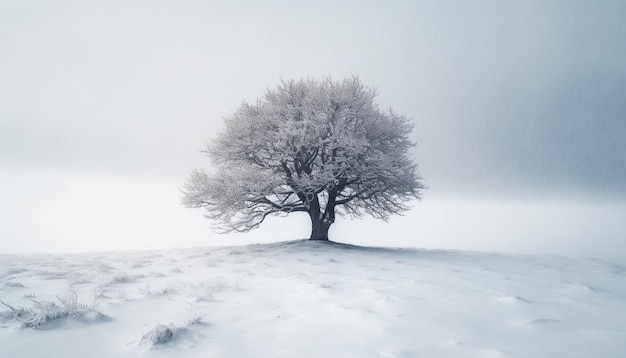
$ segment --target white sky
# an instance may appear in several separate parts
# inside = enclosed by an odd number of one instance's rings
[[[308,237],[307,221],[297,217],[272,220],[267,226],[242,237],[214,235],[201,212],[180,207],[178,191],[191,169],[209,165],[197,150],[219,130],[222,120],[244,99],[253,100],[282,78],[358,75],[366,84],[379,89],[379,104],[411,117],[417,122],[414,137],[420,144],[415,153],[429,188],[412,212],[387,224],[369,221],[339,221],[330,233],[338,240],[361,244],[450,248],[623,257],[626,241],[626,127],[626,2],[530,1],[519,3],[499,1],[344,1],[285,2],[187,1],[0,1],[0,252],[66,251],[201,246]]]

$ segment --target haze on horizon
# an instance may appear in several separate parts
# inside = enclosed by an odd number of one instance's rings
[[[64,1],[0,1],[0,253],[142,249],[232,244],[300,239],[309,235],[306,217],[277,218],[247,235],[220,236],[212,232],[202,213],[179,206],[180,188],[192,168],[207,168],[210,162],[197,151],[222,128],[222,117],[229,115],[243,99],[253,101],[282,78],[359,76],[363,83],[379,90],[378,103],[414,119],[415,156],[428,188],[411,213],[388,222],[340,219],[331,231],[332,239],[355,244],[600,256],[626,260],[626,102],[626,24],[626,5],[623,1],[505,3],[493,0],[462,3],[442,1],[346,2],[315,1],[305,5],[284,1],[255,2],[173,1],[86,2]]]

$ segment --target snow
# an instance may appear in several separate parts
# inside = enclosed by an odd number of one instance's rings
[[[321,242],[295,241],[251,246],[56,255],[0,255],[0,298],[6,305],[0,306],[0,357],[433,357],[626,357],[626,269],[614,263],[596,259],[511,255],[454,251],[372,248]],[[48,317],[35,328],[25,327],[10,307],[32,313],[50,306],[67,313]]]

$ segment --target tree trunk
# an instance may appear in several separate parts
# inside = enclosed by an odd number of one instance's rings
[[[312,228],[311,237],[310,235],[310,240],[316,240],[327,241],[329,240],[328,235],[329,228],[332,223],[322,219],[320,219],[319,214],[314,213],[310,213]]]
[[[320,210],[319,202],[316,197],[312,202],[309,210],[309,214],[311,221],[312,232],[311,233],[310,240],[314,240],[329,241],[328,234],[330,226],[334,223],[335,217],[335,206],[334,202],[329,202],[326,207],[325,211],[322,213]]]

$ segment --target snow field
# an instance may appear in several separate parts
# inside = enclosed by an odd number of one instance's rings
[[[238,247],[183,249],[160,251],[48,255],[0,256],[0,299],[12,307],[34,308],[37,302],[55,302],[74,291],[79,305],[98,313],[97,318],[83,319],[79,316],[64,316],[45,320],[37,328],[22,328],[7,306],[0,306],[0,357],[171,357],[485,357],[626,357],[626,270],[618,265],[600,260],[445,251],[371,248],[320,242],[297,241],[283,243]]]

